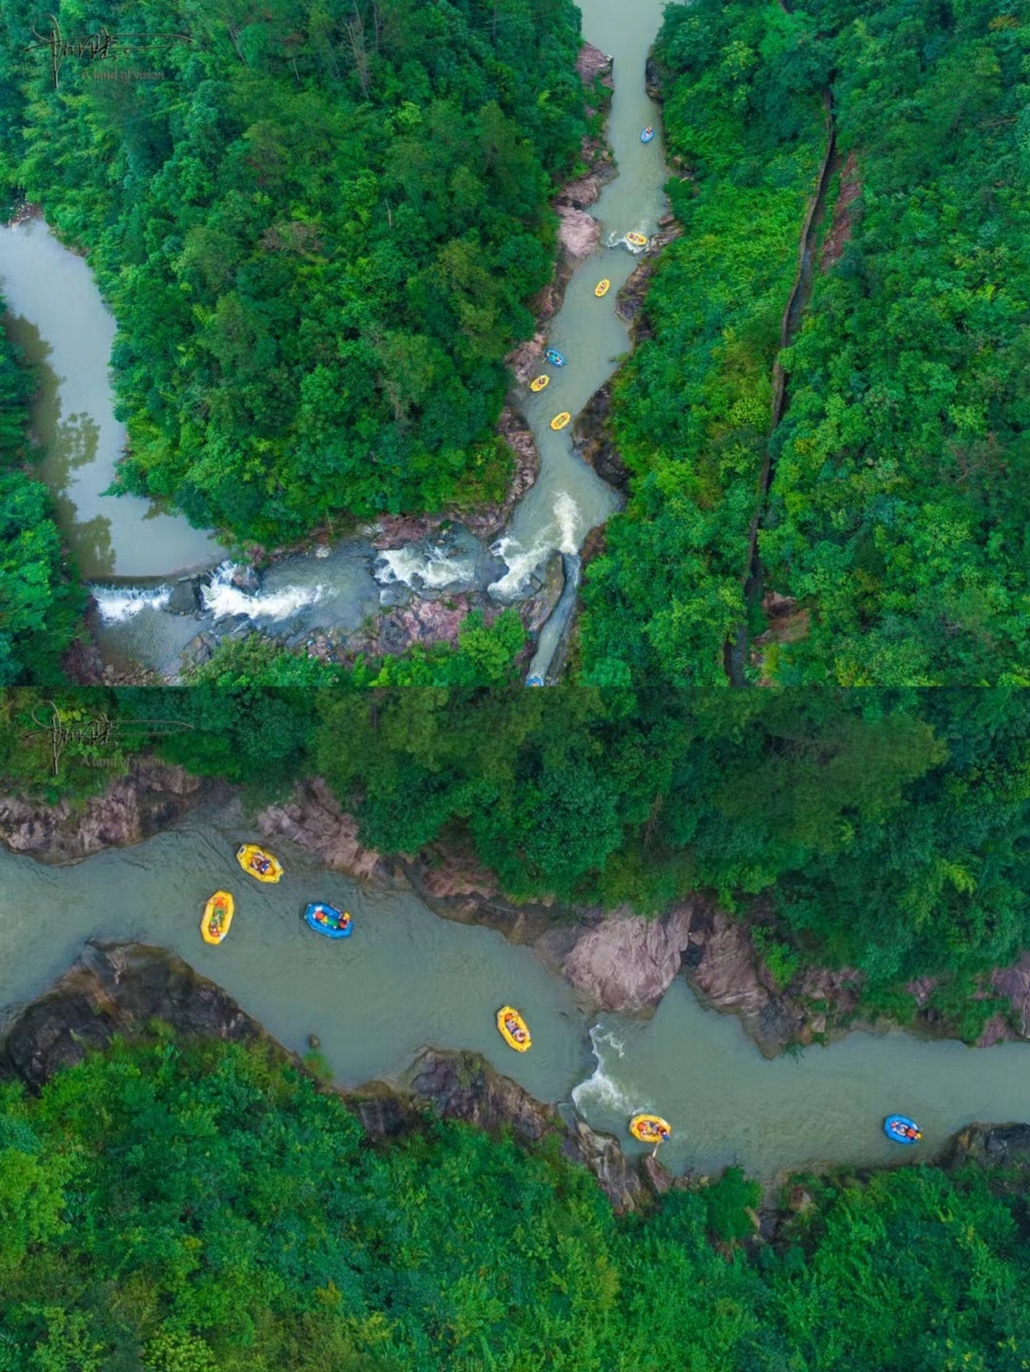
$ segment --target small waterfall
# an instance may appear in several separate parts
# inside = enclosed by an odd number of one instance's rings
[[[87,588],[96,603],[101,622],[105,624],[115,624],[125,622],[147,609],[161,610],[165,608],[171,595],[172,588],[167,585],[152,587],[123,587],[115,585],[88,584]]]
[[[324,593],[323,584],[311,586],[300,585],[249,593],[234,585],[232,579],[238,569],[236,565],[226,560],[217,568],[208,585],[202,586],[201,591],[204,608],[212,614],[215,620],[244,614],[252,620],[287,620],[299,611],[320,601]]]

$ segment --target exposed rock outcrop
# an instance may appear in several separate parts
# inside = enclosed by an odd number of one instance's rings
[[[584,85],[591,85],[599,79],[608,90],[614,89],[611,77],[614,59],[592,44],[584,43],[580,49],[576,64],[576,69]]]
[[[196,578],[183,578],[174,585],[170,593],[166,607],[169,613],[180,615],[193,615],[201,608],[200,580]]]
[[[128,1038],[146,1031],[153,1018],[168,1022],[180,1034],[212,1036],[228,1041],[255,1039],[265,1031],[219,987],[196,973],[183,960],[164,950],[143,945],[90,942],[81,958],[49,991],[26,1007],[8,1028],[0,1047],[0,1070],[23,1080],[31,1089],[39,1090],[57,1070],[81,1061],[88,1051],[106,1048],[116,1034]]]
[[[135,844],[178,821],[201,801],[229,795],[231,789],[227,785],[191,775],[181,767],[168,765],[147,757],[131,758],[127,774],[113,780],[104,793],[73,806],[67,799],[53,805],[37,804],[19,797],[0,797],[0,840],[12,851],[30,854],[42,861],[59,863],[78,860],[109,847]]]
[[[1009,967],[995,970],[990,976],[990,986],[994,993],[1009,998],[1010,1010],[1009,1015],[995,1014],[988,1022],[976,1046],[987,1047],[1000,1042],[1030,1038],[1030,953],[1025,953],[1016,964]]]
[[[675,907],[663,921],[628,915],[611,917],[583,935],[565,958],[562,971],[571,984],[591,997],[601,1009],[609,1011],[637,1011],[657,1004],[681,967],[683,953],[688,947],[695,911],[692,902],[683,902]]]
[[[846,243],[850,238],[858,200],[862,191],[855,154],[851,151],[840,169],[839,190],[832,214],[830,227],[823,240],[820,251],[819,267],[822,272],[830,270],[841,257]]]
[[[363,846],[359,841],[357,820],[342,810],[325,781],[315,778],[298,786],[293,798],[285,804],[268,806],[256,816],[256,824],[262,836],[268,839],[281,836],[316,854],[326,867],[364,881],[389,880],[392,868],[377,851]]]
[[[610,430],[611,396],[612,384],[610,379],[597,390],[575,420],[572,433],[577,452],[608,484],[622,492],[629,486],[629,473],[613,442]]]
[[[568,206],[559,206],[558,211],[560,219],[559,230],[559,242],[569,264],[574,268],[594,253],[599,248],[601,227],[599,222],[583,210]]]
[[[1030,1124],[1022,1123],[990,1124],[974,1122],[956,1135],[952,1142],[944,1160],[946,1166],[957,1166],[967,1162],[975,1162],[982,1166],[1030,1166]]]

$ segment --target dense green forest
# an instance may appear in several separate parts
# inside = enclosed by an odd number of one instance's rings
[[[508,382],[502,356],[534,327],[525,301],[551,277],[558,220],[546,203],[555,183],[577,167],[586,124],[583,86],[575,71],[580,13],[569,0],[307,0],[276,4],[72,0],[54,8],[67,40],[105,27],[133,46],[91,64],[69,56],[54,89],[49,53],[32,45],[41,14],[28,0],[1,0],[0,175],[35,201],[64,240],[89,249],[91,267],[120,327],[113,351],[119,417],[128,424],[131,452],[120,477],[127,490],[172,500],[196,523],[279,544],[341,516],[428,509],[497,497],[507,480],[511,456],[492,432]],[[91,80],[142,69],[161,79]]]
[[[618,1220],[591,1175],[560,1158],[554,1139],[527,1153],[509,1139],[493,1140],[468,1125],[427,1121],[422,1130],[374,1148],[340,1100],[263,1050],[161,1037],[151,1045],[118,1046],[56,1076],[36,1099],[14,1084],[0,1088],[0,1366],[3,1372],[237,1372],[621,1372],[663,1366],[711,1372],[1015,1372],[1030,1365],[1026,1180],[1018,1175],[908,1167],[867,1179],[807,1180],[814,1204],[784,1225],[772,1245],[743,1244],[759,1189],[731,1170],[717,1185],[667,1194],[654,1214]]]
[[[58,661],[79,630],[85,594],[71,581],[47,488],[32,475],[28,436],[28,405],[35,387],[21,351],[0,332],[0,688],[26,682],[43,683],[63,679]],[[0,298],[0,315],[6,308]]]
[[[613,435],[632,478],[627,508],[607,524],[605,553],[585,568],[581,679],[596,686],[620,686],[662,678],[690,685],[726,685],[722,649],[745,617],[744,591],[749,535],[770,420],[772,366],[778,345],[781,319],[796,273],[799,236],[825,144],[821,91],[826,59],[803,15],[786,16],[778,5],[700,3],[669,8],[653,54],[663,74],[663,120],[669,160],[690,168],[690,179],[671,181],[667,191],[685,234],[664,249],[644,304],[647,337],[619,373],[613,389]]]
[[[196,773],[240,783],[254,805],[285,795],[294,780],[319,773],[359,820],[363,842],[384,852],[414,852],[435,841],[477,854],[516,900],[552,894],[562,903],[629,903],[654,915],[688,892],[703,892],[748,920],[779,966],[849,966],[859,969],[869,1002],[904,1020],[916,1004],[902,989],[911,977],[938,976],[934,1005],[971,1038],[993,1006],[970,998],[976,974],[1014,961],[1030,944],[1030,698],[1019,690],[659,692],[644,696],[579,688],[548,691],[413,688],[382,690],[205,684],[191,689],[63,693],[56,702],[72,729],[105,711],[117,726],[103,757],[117,744],[125,758],[145,745]],[[96,744],[69,742],[54,779],[48,737],[31,731],[39,694],[13,691],[4,700],[0,740],[0,790],[74,799],[103,787],[112,769],[95,767]],[[191,727],[147,743],[154,720]]]
[[[718,682],[723,644],[745,617],[746,540],[770,418],[770,368],[796,262],[802,203],[826,140],[817,108],[823,91],[831,92],[838,162],[852,156],[860,192],[840,261],[817,277],[799,332],[784,356],[788,409],[771,442],[773,481],[759,542],[765,588],[792,597],[808,616],[808,635],[766,651],[752,669],[778,682],[901,685],[1029,681],[1026,545],[1028,475],[1026,366],[1030,273],[1027,251],[1026,75],[1030,38],[1024,7],[1004,0],[951,4],[933,0],[806,0],[788,16],[778,5],[700,0],[668,10],[655,53],[663,73],[667,145],[692,178],[669,188],[686,235],[665,250],[644,310],[651,331],[615,387],[615,434],[634,479],[627,511],[609,525],[606,554],[586,570],[582,658],[584,680],[604,685],[662,677],[686,684]],[[832,218],[839,176],[831,187],[822,234]],[[752,636],[765,626],[752,606]]]
[[[959,684],[1009,680],[1030,685],[1027,525],[1030,520],[1030,395],[1026,382],[1030,312],[1027,116],[1030,26],[1022,5],[925,5],[863,6],[840,32],[834,96],[840,152],[857,152],[862,216],[836,270],[817,280],[808,321],[785,358],[791,407],[774,439],[775,476],[761,552],[770,585],[811,608],[811,633],[782,650],[775,674],[782,680],[835,680],[845,684]],[[811,7],[819,25],[836,28],[849,11],[830,0]]]

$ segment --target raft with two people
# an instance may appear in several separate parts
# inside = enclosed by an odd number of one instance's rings
[[[654,138],[655,131],[652,126],[647,126],[642,132],[640,136],[640,141],[645,144],[650,142]]]
[[[568,412],[561,412],[550,421],[550,428],[557,431],[563,429],[571,421],[571,414]]]
[[[529,387],[532,392],[540,392],[549,384],[550,378],[548,375],[544,374],[535,378],[529,383]]]
[[[519,1052],[526,1052],[531,1046],[531,1039],[526,1022],[518,1010],[510,1006],[504,1006],[497,1013],[496,1021],[498,1030],[510,1047]]]
[[[304,913],[304,920],[311,929],[330,938],[336,939],[349,937],[353,930],[353,921],[349,912],[342,912],[326,903],[309,903]]]
[[[216,891],[206,903],[200,925],[201,934],[207,944],[217,945],[224,939],[229,931],[234,912],[234,900],[232,894],[225,891]]]
[[[595,288],[595,294],[598,298],[602,297],[608,292],[611,282],[607,279],[602,279]]]
[[[883,1126],[885,1134],[894,1142],[910,1146],[916,1144],[922,1137],[922,1132],[914,1121],[907,1117],[897,1114],[887,1117]]]
[[[259,881],[269,883],[277,883],[283,875],[283,868],[279,861],[256,844],[244,844],[237,850],[236,857],[242,869]]]
[[[635,231],[626,233],[624,236],[627,243],[635,247],[641,247],[646,246],[648,240],[646,236]]]
[[[560,368],[565,366],[566,362],[565,356],[556,349],[550,348],[544,352],[544,360],[554,366]]]

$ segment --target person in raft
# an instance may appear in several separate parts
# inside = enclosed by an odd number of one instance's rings
[[[271,868],[269,859],[256,855],[252,859],[252,865],[256,871],[262,875],[266,874]]]
[[[525,1039],[525,1031],[520,1028],[515,1020],[509,1017],[506,1021],[506,1027],[511,1035],[516,1041],[522,1043]]]

